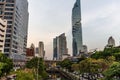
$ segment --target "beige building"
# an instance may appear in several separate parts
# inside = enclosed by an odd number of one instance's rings
[[[44,43],[40,41],[39,43],[38,50],[38,56],[42,58],[44,58],[45,54],[44,45]]]
[[[0,17],[0,52],[4,53],[4,49],[5,37],[6,33],[7,21],[6,20],[2,20]]]

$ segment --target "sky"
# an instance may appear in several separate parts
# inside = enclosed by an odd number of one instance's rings
[[[35,47],[39,47],[38,46],[39,41],[43,41],[45,46],[46,55],[47,59],[52,59],[53,53],[53,38],[60,35],[60,34],[65,33],[67,38],[67,43],[69,54],[72,54],[72,26],[71,21],[72,9],[74,4],[76,0],[28,0],[29,4],[29,20],[28,39],[28,46],[29,48],[32,42],[35,46]],[[112,35],[116,42],[117,47],[119,44],[120,46],[120,0],[81,0],[81,8],[82,24],[83,40],[83,44],[87,45],[88,46],[88,50],[90,51],[96,48],[97,48],[100,50],[104,48],[107,43],[109,37]]]

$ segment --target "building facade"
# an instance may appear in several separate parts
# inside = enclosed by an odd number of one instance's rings
[[[61,35],[56,37],[56,38],[53,39],[53,60],[62,60],[64,54],[68,54],[68,51],[66,37],[64,32],[62,35],[61,33]]]
[[[73,49],[73,56],[76,56],[81,52],[83,44],[82,37],[82,31],[81,18],[81,9],[80,0],[76,0],[76,1],[72,10],[72,29],[73,41],[72,45]]]
[[[32,43],[30,48],[27,48],[26,54],[27,60],[29,60],[35,57],[35,48],[34,43],[33,45]]]
[[[4,53],[4,48],[5,38],[7,25],[7,21],[6,20],[2,20],[0,17],[0,52]]]
[[[16,55],[26,54],[27,39],[28,29],[28,15],[29,17],[28,8],[28,1],[26,0],[0,0],[0,18],[8,20],[7,21],[7,26],[6,33],[4,52],[7,56],[11,56],[12,55],[13,57],[14,53]]]
[[[44,44],[41,40],[39,43],[38,50],[38,54],[39,52],[38,56],[42,58],[46,57],[45,56]]]
[[[82,51],[80,51],[86,54],[88,53],[88,49],[86,45],[83,45]]]

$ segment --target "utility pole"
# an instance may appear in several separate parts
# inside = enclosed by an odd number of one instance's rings
[[[39,56],[38,58],[37,69],[37,80],[39,79]]]

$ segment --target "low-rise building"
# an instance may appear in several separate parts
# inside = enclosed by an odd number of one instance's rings
[[[26,52],[26,56],[27,60],[29,60],[35,57],[35,47],[32,43],[30,48],[27,48]]]
[[[66,59],[66,58],[70,57],[70,54],[63,54],[62,56],[62,60]]]

